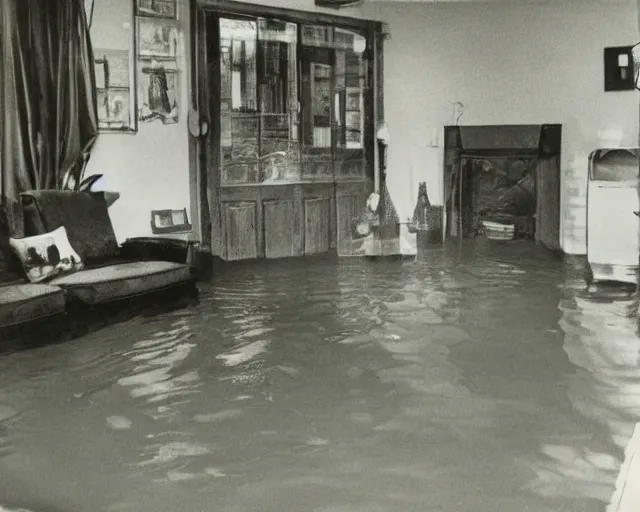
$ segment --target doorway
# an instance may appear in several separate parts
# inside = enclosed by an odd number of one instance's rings
[[[314,15],[282,10],[265,12],[258,6],[244,6],[242,12],[235,10],[204,10],[208,80],[207,93],[213,127],[207,141],[207,195],[211,198],[212,252],[225,260],[292,257],[334,252],[349,254],[351,240],[351,222],[373,189],[374,163],[373,70],[376,23],[352,19],[345,27],[345,19],[331,25],[328,19],[314,19]]]

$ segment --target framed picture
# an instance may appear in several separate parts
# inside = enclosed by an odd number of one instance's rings
[[[178,39],[178,30],[177,23],[173,20],[145,17],[137,17],[138,50],[138,54],[141,59],[157,59],[172,60],[176,58]]]
[[[173,210],[169,209],[163,210],[152,210],[151,215],[151,228],[153,234],[169,233],[186,232],[191,231],[192,227],[188,219],[186,208],[181,210]]]
[[[137,0],[137,8],[136,12],[138,16],[178,19],[177,8],[177,0]]]
[[[146,66],[141,66],[138,84],[139,105],[138,114],[139,121],[147,123],[159,121],[163,124],[176,124],[179,119],[179,84],[180,74],[176,68],[167,66],[153,62]]]
[[[128,50],[118,50],[95,48],[94,53],[98,115],[98,127],[100,131],[133,133],[137,132],[136,107],[136,83],[134,69],[133,53]]]

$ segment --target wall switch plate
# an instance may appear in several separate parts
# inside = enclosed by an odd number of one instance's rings
[[[634,89],[634,74],[632,52],[632,46],[626,46],[624,47],[610,47],[604,49],[604,88],[606,92],[613,91],[625,91]]]

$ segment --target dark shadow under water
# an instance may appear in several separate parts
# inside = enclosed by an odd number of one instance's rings
[[[640,413],[640,380],[636,294],[619,288],[589,292],[581,260],[564,261],[527,242],[492,243],[478,242],[429,251],[420,261],[273,261],[229,266],[203,286],[200,305],[115,325],[73,342],[0,356],[0,502],[69,511],[158,512],[182,510],[358,512],[362,511],[521,512],[602,512],[611,496],[625,444]]]

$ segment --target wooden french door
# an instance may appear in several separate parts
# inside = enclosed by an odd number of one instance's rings
[[[336,251],[340,254],[350,254],[357,250],[351,237],[351,221],[363,208],[368,194],[373,190],[373,167],[371,154],[374,124],[364,108],[371,94],[366,75],[369,71],[365,52],[367,45],[366,34],[325,25],[312,25],[288,20],[223,13],[207,13],[206,20],[209,101],[212,119],[208,168],[209,194],[212,198],[213,250],[225,260],[292,257]]]

